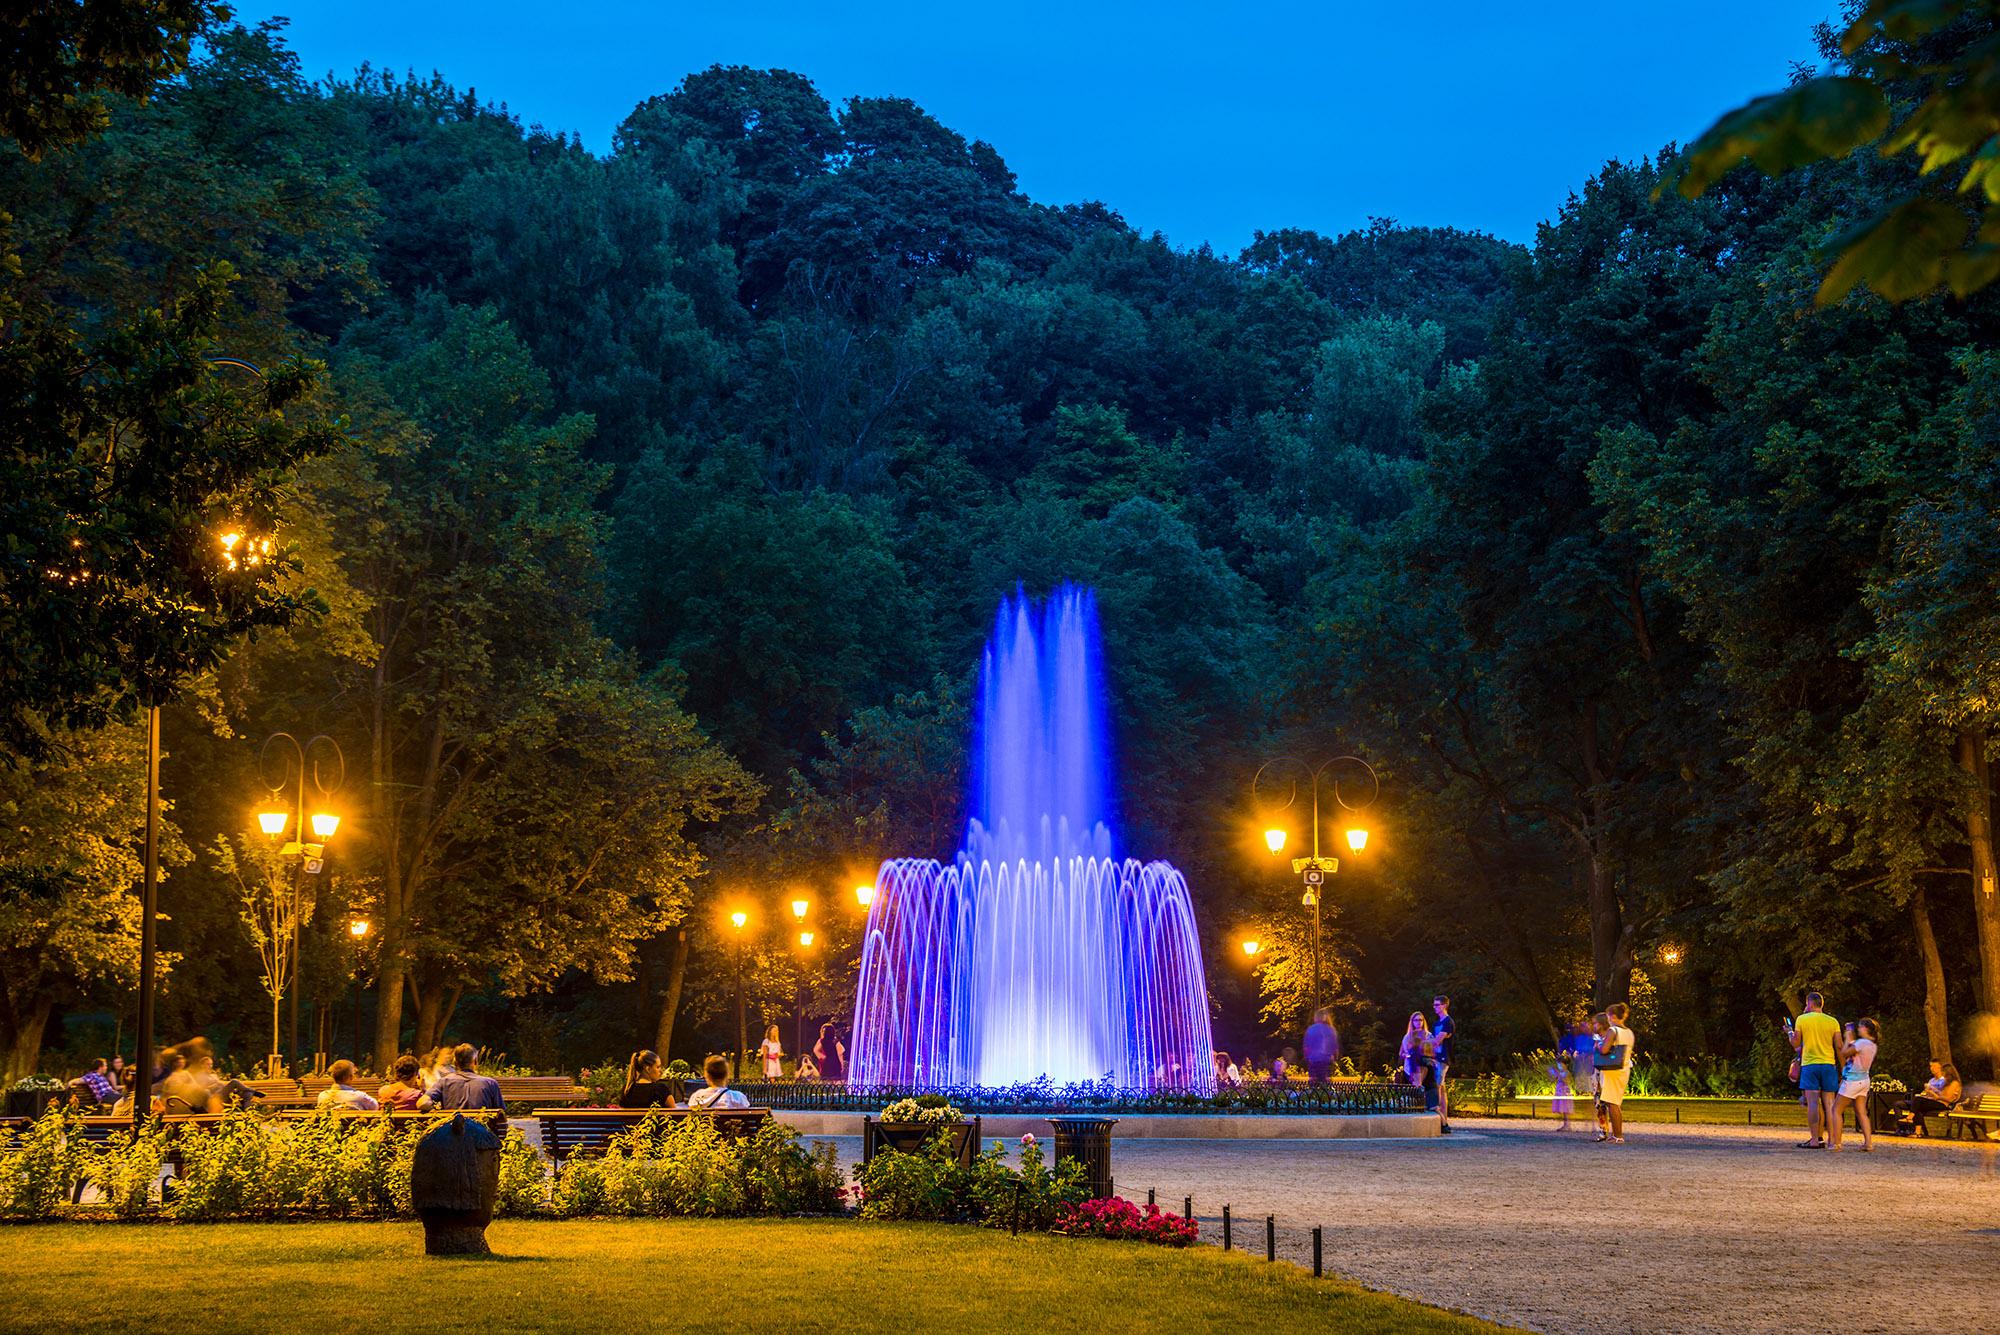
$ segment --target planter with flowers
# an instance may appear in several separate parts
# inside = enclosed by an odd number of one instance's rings
[[[890,1103],[879,1116],[863,1118],[863,1161],[864,1167],[879,1150],[915,1154],[941,1134],[947,1137],[947,1158],[969,1168],[980,1144],[981,1118],[967,1118],[942,1095],[922,1095]]]

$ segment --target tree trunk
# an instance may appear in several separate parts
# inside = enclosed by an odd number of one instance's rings
[[[666,990],[661,1002],[656,1029],[655,1050],[663,1062],[670,1060],[670,1050],[684,979],[689,950],[688,930],[684,924],[675,929],[675,937],[669,968]]]
[[[1958,735],[1958,761],[1974,785],[1966,811],[1966,831],[1971,854],[1972,890],[1977,946],[1981,975],[1981,1009],[1990,1017],[2000,1017],[2000,872],[1996,872],[1992,827],[1993,793],[1983,731],[1965,730]],[[1988,1051],[1992,1074],[2000,1078],[2000,1051]]]
[[[406,965],[390,942],[385,940],[377,970],[377,997],[378,1011],[376,1019],[375,1048],[377,1069],[386,1072],[392,1071],[397,1057],[401,1052],[400,1036],[403,995],[406,983]]]
[[[417,1005],[415,1049],[419,1054],[433,1050],[439,1045],[439,1027],[442,1005],[442,989],[435,986],[426,987],[419,983],[415,985]]]
[[[6,1032],[0,1034],[0,1041],[4,1043],[4,1082],[9,1085],[17,1080],[36,1073],[47,1023],[52,1013],[53,999],[38,997],[22,1011],[15,1012]]]
[[[1600,758],[1598,709],[1593,703],[1582,708],[1579,718],[1583,768],[1591,786],[1585,798],[1587,812],[1581,841],[1593,963],[1593,1009],[1600,1010],[1615,1002],[1629,1002],[1633,962],[1616,880],[1604,842],[1609,825],[1608,799],[1604,790],[1609,778],[1603,773]]]
[[[1924,978],[1924,1014],[1929,1057],[1944,1062],[1951,1062],[1950,1034],[1946,1005],[1945,976],[1924,890],[1920,883],[1913,892],[1910,904]]]

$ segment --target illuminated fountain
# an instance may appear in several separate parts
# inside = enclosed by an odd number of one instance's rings
[[[970,819],[953,863],[902,857],[881,864],[868,918],[853,1025],[850,1083],[857,1086],[995,1087],[1046,1078],[1057,1085],[1098,1081],[1126,1091],[1168,1088],[1211,1092],[1215,1076],[1203,967],[1186,880],[1171,864],[1117,858],[1111,806],[1111,754],[1094,595],[1065,584],[1038,609],[1022,593],[1003,601],[984,655],[974,744]]]

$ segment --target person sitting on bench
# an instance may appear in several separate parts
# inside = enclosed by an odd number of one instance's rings
[[[1914,1134],[1928,1137],[1926,1117],[1950,1111],[1962,1097],[1963,1087],[1957,1070],[1953,1064],[1934,1059],[1929,1063],[1932,1075],[1922,1091],[1899,1105],[1901,1109],[1908,1112],[1912,1118]]]
[[[725,1057],[716,1055],[708,1057],[704,1065],[706,1088],[694,1092],[688,1099],[689,1109],[746,1109],[751,1107],[746,1095],[727,1087],[732,1073],[731,1062]]]

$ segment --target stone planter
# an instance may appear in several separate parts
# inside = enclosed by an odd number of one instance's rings
[[[64,1088],[51,1089],[14,1089],[6,1091],[4,1103],[4,1116],[11,1118],[39,1119],[50,1105],[62,1100],[69,1092]]]
[[[863,1164],[869,1162],[877,1151],[891,1151],[912,1154],[920,1153],[925,1145],[942,1130],[951,1136],[950,1153],[961,1165],[970,1166],[979,1149],[981,1121],[978,1117],[943,1123],[885,1123],[871,1116],[863,1119]]]

